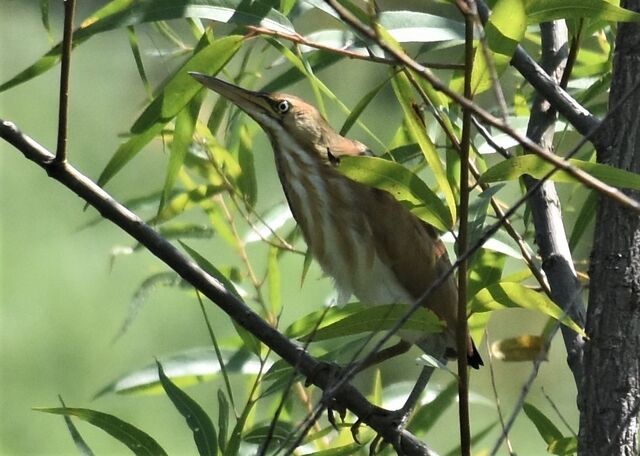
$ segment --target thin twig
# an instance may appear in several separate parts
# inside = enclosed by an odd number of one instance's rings
[[[382,57],[376,56],[370,53],[361,53],[342,48],[337,48],[309,40],[301,35],[297,34],[292,34],[252,25],[246,28],[255,34],[277,37],[294,43],[337,54],[342,55],[348,58],[361,60],[389,65],[395,65],[396,61]],[[458,70],[463,69],[463,65],[450,63],[442,63],[430,62],[428,63],[423,63],[424,67],[435,69]]]
[[[566,172],[586,186],[595,190],[636,213],[640,213],[640,202],[628,196],[616,188],[611,186],[592,176],[588,173],[571,165],[567,160],[550,153],[526,137],[467,98],[453,91],[443,82],[434,76],[429,69],[419,64],[402,51],[378,38],[375,32],[363,24],[336,0],[325,0],[338,14],[345,22],[365,35],[374,40],[386,51],[396,59],[398,64],[404,65],[417,73],[432,85],[434,89],[443,93],[463,107],[471,110],[478,117],[515,139],[525,148],[552,164],[555,168]],[[592,131],[599,131],[599,126]],[[588,136],[593,139],[593,132]]]
[[[467,305],[467,286],[468,262],[464,260],[459,263],[458,276],[458,290],[456,340],[457,338],[458,397],[460,444],[460,451],[462,456],[469,456],[471,451],[468,380],[468,362],[467,355],[469,351],[468,340]],[[464,252],[468,246],[469,188],[469,158],[471,131],[471,113],[470,109],[463,109],[462,130],[460,145],[460,182],[459,223],[457,245],[457,252]],[[473,16],[466,8],[465,0],[460,0],[458,4],[465,21],[465,59],[464,96],[470,99],[472,98],[472,76],[474,56],[473,39],[474,31]]]
[[[57,139],[56,162],[66,162],[66,153],[68,138],[67,132],[68,120],[69,79],[70,69],[70,62],[72,49],[73,29],[75,6],[75,0],[64,0],[64,25],[62,49],[59,95],[58,134]]]
[[[506,443],[508,448],[509,454],[511,456],[515,455],[512,446],[510,439],[505,426],[504,417],[500,403],[497,387],[495,379],[495,375],[493,363],[493,356],[491,348],[489,341],[489,334],[487,329],[485,329],[485,343],[487,351],[488,357],[488,364],[492,389],[496,405],[496,409],[499,419],[501,426],[502,431],[505,436]]]

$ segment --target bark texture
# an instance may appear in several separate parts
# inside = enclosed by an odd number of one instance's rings
[[[579,403],[580,413],[579,455],[614,455],[638,456],[638,412],[640,393],[640,218],[608,199],[601,197],[598,205],[590,272],[590,291],[586,331],[590,338],[585,348],[584,359],[586,373]],[[626,102],[606,122],[603,134],[599,139],[597,153],[598,162],[640,173],[640,91],[628,92],[640,79],[640,26],[632,24],[620,24],[617,37],[609,107],[617,106],[627,96]],[[640,0],[622,1],[622,6],[640,12]],[[640,191],[627,191],[629,196],[640,199]]]
[[[529,201],[536,234],[536,240],[543,263],[542,267],[549,282],[552,299],[579,325],[584,326],[585,315],[580,283],[578,281],[564,227],[560,202],[554,183],[548,179],[532,196]],[[542,66],[558,84],[561,80],[566,62],[568,50],[567,28],[564,21],[555,21],[541,24],[542,48]],[[552,151],[557,113],[541,95],[536,95],[532,108],[527,136],[547,150]],[[562,324],[561,329],[566,348],[568,364],[573,374],[577,388],[580,388],[583,375],[583,364],[582,359],[584,342],[581,336],[571,329]],[[529,176],[524,176],[524,182],[529,190],[537,181]]]

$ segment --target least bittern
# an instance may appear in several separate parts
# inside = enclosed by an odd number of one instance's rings
[[[312,254],[327,275],[333,278],[341,301],[345,302],[353,293],[361,302],[370,304],[413,303],[440,276],[451,267],[446,248],[433,227],[410,212],[388,192],[353,181],[339,172],[336,167],[341,157],[372,154],[364,144],[341,136],[329,125],[316,108],[294,96],[250,91],[203,74],[190,73],[201,83],[232,102],[256,121],[267,134],[273,147],[278,174],[291,211],[301,230]],[[455,353],[455,335],[458,316],[457,307],[458,296],[455,279],[451,277],[432,292],[428,299],[427,307],[437,314],[447,325],[446,343],[434,342],[433,337],[418,333],[401,332],[402,343],[383,351],[387,355],[406,351],[413,343],[428,352],[440,345],[439,353],[430,353],[438,358],[443,358],[446,345],[449,353]],[[405,417],[428,381],[432,369],[425,368],[413,392],[400,412]],[[477,369],[483,362],[468,334],[468,364]]]

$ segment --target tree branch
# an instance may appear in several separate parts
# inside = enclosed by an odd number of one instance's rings
[[[527,150],[537,155],[552,164],[558,169],[566,172],[586,186],[595,190],[635,213],[640,214],[640,202],[628,196],[616,188],[607,184],[585,172],[573,166],[566,160],[548,152],[501,120],[497,118],[487,111],[478,106],[474,102],[450,89],[447,84],[435,77],[431,71],[418,63],[401,50],[379,38],[371,28],[363,24],[336,0],[325,0],[338,14],[343,21],[373,40],[385,51],[395,58],[398,64],[405,66],[418,74],[432,85],[434,89],[443,93],[464,108],[470,110],[479,118],[515,139]],[[591,139],[599,130],[599,123],[584,136]]]
[[[188,259],[174,246],[132,212],[114,200],[111,196],[67,162],[57,161],[52,153],[31,138],[22,134],[14,124],[0,119],[0,137],[22,152],[24,156],[44,169],[50,177],[60,182],[90,204],[105,218],[111,221],[143,245],[154,255],[161,260],[212,301],[241,326],[252,333],[316,386],[324,390],[331,390],[333,398],[354,413],[388,441],[399,441],[406,455],[436,455],[429,447],[407,431],[394,427],[390,427],[374,412],[374,406],[353,386],[344,382],[337,388],[331,383],[332,379],[326,370],[320,368],[321,364],[303,349],[295,345],[286,337],[268,324],[248,306],[226,290],[222,284],[210,276],[192,261]]]
[[[599,125],[600,121],[574,99],[564,90],[560,86],[519,44],[512,59],[511,63],[531,85],[535,88],[538,93],[552,105],[554,109],[558,110],[577,131],[583,135],[587,135]],[[490,14],[490,10],[484,0],[476,0],[480,18],[483,24],[487,22]],[[598,142],[597,138],[593,141]]]

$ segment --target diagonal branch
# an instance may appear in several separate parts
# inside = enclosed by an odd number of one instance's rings
[[[210,276],[192,261],[186,258],[179,250],[133,213],[113,199],[110,195],[68,163],[57,161],[52,153],[31,138],[21,133],[13,123],[0,119],[0,137],[5,140],[46,171],[49,176],[58,181],[85,200],[104,217],[118,226],[147,248],[150,252],[165,263],[183,278],[206,296],[242,327],[249,331],[303,375],[307,377],[309,382],[324,390],[331,390],[333,398],[353,412],[388,441],[400,441],[405,455],[436,455],[429,447],[407,431],[390,426],[373,413],[374,407],[357,389],[345,382],[336,387],[326,369],[321,369],[321,364],[301,347],[295,345],[286,337],[266,322],[243,302],[227,291],[221,283]]]
[[[640,214],[640,201],[630,197],[616,188],[605,183],[586,172],[573,166],[566,160],[548,152],[501,120],[497,118],[487,111],[478,106],[474,102],[450,89],[447,84],[436,77],[429,69],[418,63],[410,57],[403,51],[381,39],[377,35],[371,28],[363,24],[350,12],[336,0],[325,0],[346,23],[376,42],[385,51],[395,58],[398,64],[406,67],[418,74],[432,85],[434,89],[441,92],[464,108],[470,110],[479,118],[515,139],[527,150],[537,155],[553,165],[558,169],[566,172],[586,186],[595,190],[635,213]],[[599,124],[598,122],[595,129],[591,129],[587,136],[592,136]]]

